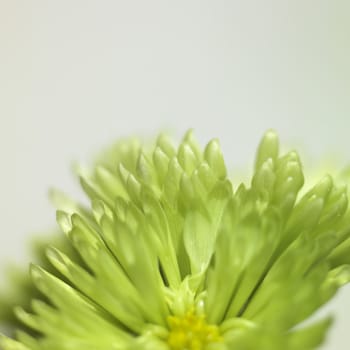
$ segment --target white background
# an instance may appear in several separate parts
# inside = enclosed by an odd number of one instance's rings
[[[20,262],[28,260],[27,240],[32,233],[49,231],[53,227],[55,215],[47,200],[47,190],[52,184],[78,197],[82,195],[69,172],[72,160],[86,159],[114,139],[132,134],[153,135],[167,128],[179,136],[192,126],[202,143],[213,137],[219,137],[229,165],[233,168],[252,164],[255,148],[264,130],[274,127],[284,141],[301,149],[306,158],[318,159],[324,155],[349,162],[350,72],[350,2],[333,0],[216,1],[149,1],[89,1],[85,0],[35,1],[0,0],[0,206],[0,262],[2,267],[9,260]],[[328,308],[338,316],[325,349],[347,349],[350,291],[347,286]]]

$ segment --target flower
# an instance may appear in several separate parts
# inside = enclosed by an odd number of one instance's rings
[[[13,339],[2,336],[0,343],[4,350],[227,350],[231,349],[248,350],[312,350],[320,345],[331,322],[330,317],[307,325],[303,322],[332,297],[339,287],[350,280],[350,212],[348,208],[348,193],[345,186],[326,175],[309,189],[303,190],[304,180],[302,166],[295,150],[280,156],[277,134],[271,130],[265,134],[257,151],[254,174],[249,185],[231,184],[218,141],[213,139],[202,152],[190,130],[176,150],[163,134],[152,147],[142,146],[134,140],[121,142],[102,154],[91,171],[80,171],[81,185],[91,201],[91,210],[56,192],[51,195],[60,208],[57,212],[57,221],[68,239],[61,250],[49,245],[45,253],[54,270],[32,265],[30,269],[31,280],[41,294],[32,299],[29,308],[16,306],[14,313],[23,326]]]

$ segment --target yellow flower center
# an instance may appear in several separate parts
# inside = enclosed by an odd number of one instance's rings
[[[207,324],[204,315],[196,315],[192,310],[184,316],[168,316],[169,334],[167,341],[171,350],[204,350],[208,344],[221,341],[222,340],[220,336],[218,326]]]

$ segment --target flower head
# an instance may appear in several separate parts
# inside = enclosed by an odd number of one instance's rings
[[[26,331],[18,330],[14,339],[2,337],[0,343],[5,350],[138,350],[271,350],[283,348],[291,350],[312,350],[320,344],[330,323],[329,318],[306,326],[299,325],[335,294],[338,288],[350,280],[350,213],[347,207],[348,193],[345,186],[336,184],[330,175],[324,176],[313,188],[302,189],[304,181],[302,168],[298,155],[293,151],[280,156],[277,135],[269,130],[263,138],[257,152],[254,174],[249,185],[231,184],[217,139],[212,141],[201,151],[190,130],[176,149],[162,134],[153,147],[144,147],[134,140],[119,143],[101,156],[91,171],[82,171],[80,177],[82,186],[91,201],[91,208],[86,208],[57,192],[53,193],[54,202],[58,204],[57,221],[68,239],[61,250],[49,245],[45,253],[54,270],[32,265],[30,271],[31,281],[42,294],[32,299],[29,310],[16,306],[15,313]],[[73,254],[68,247],[74,247]]]

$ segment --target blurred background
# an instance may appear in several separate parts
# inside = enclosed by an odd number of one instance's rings
[[[56,186],[78,198],[82,196],[77,184],[71,175],[70,166],[74,160],[87,160],[111,141],[132,134],[151,136],[164,129],[180,136],[189,128],[194,128],[199,139],[203,143],[216,136],[220,139],[229,166],[240,171],[253,163],[255,149],[263,132],[269,128],[277,129],[284,143],[300,149],[305,160],[336,159],[340,163],[350,162],[350,39],[350,4],[349,0],[203,1],[186,0],[168,1],[141,0],[117,1],[62,0],[58,1],[36,1],[0,0],[0,112],[1,200],[0,267],[10,260],[19,263],[28,262],[28,241],[31,234],[49,231],[54,226],[55,214],[47,199],[48,187]],[[337,319],[324,350],[347,349],[350,300],[350,288],[346,286],[324,312],[336,313]]]

